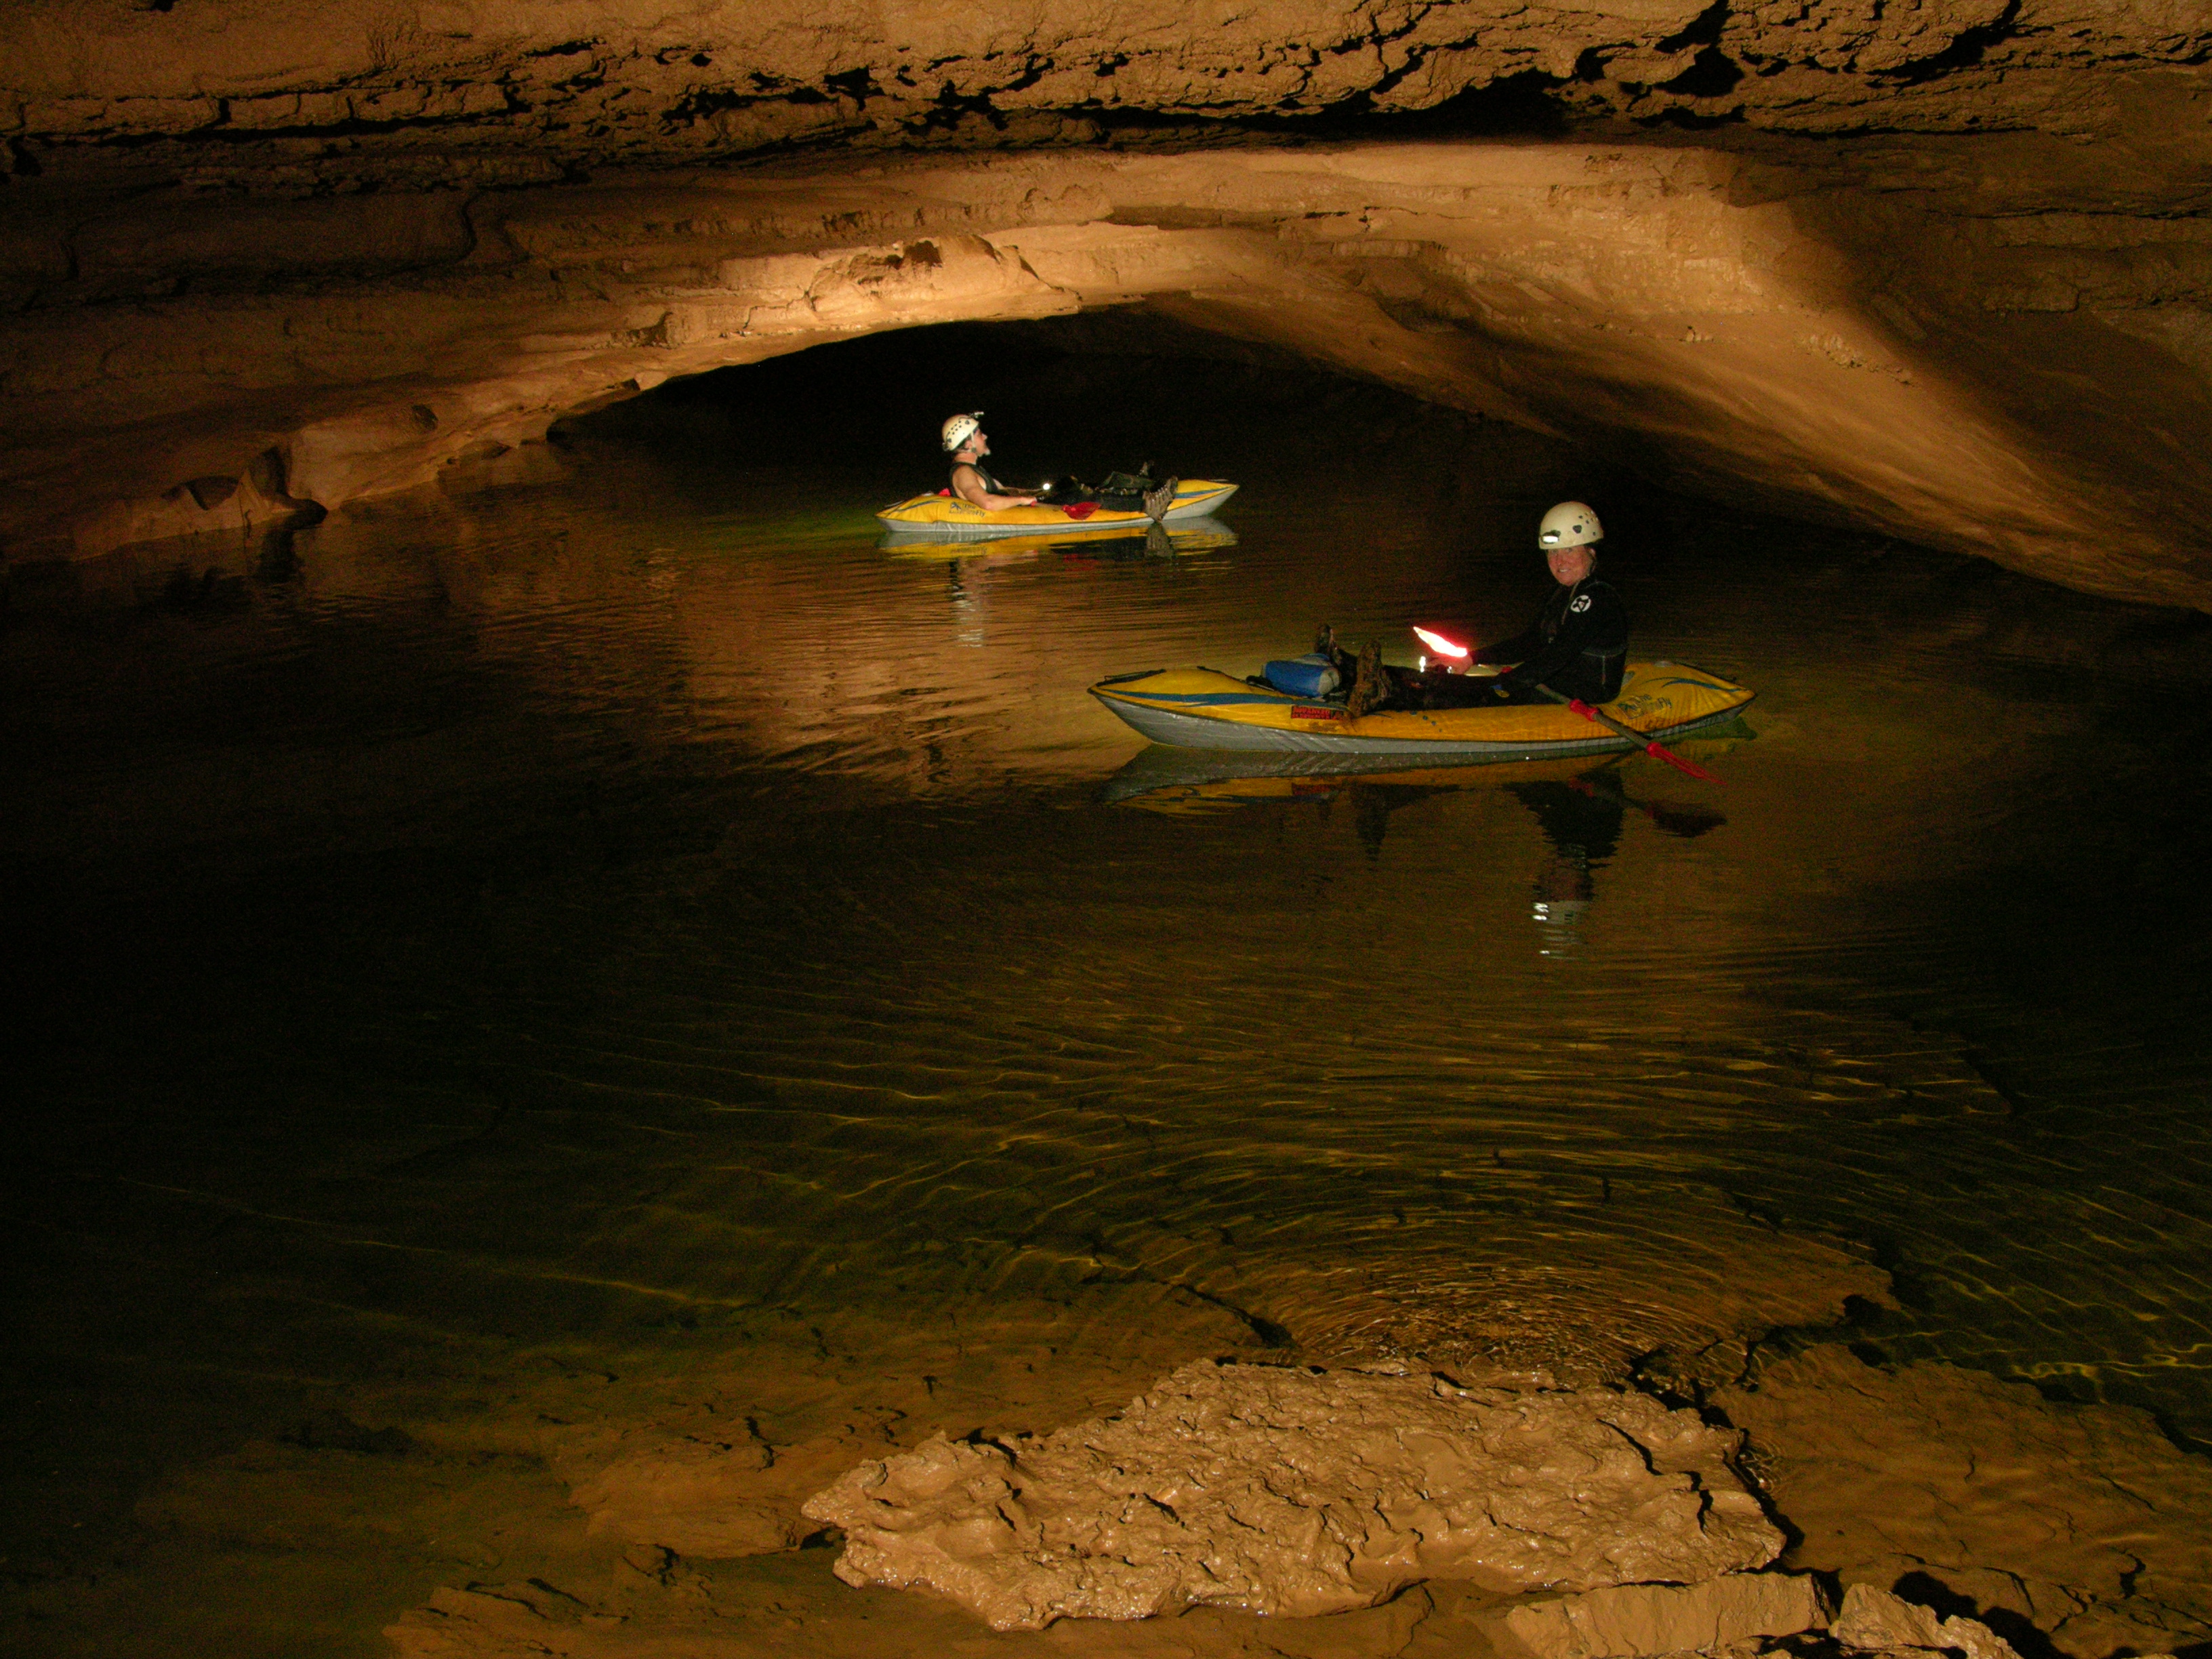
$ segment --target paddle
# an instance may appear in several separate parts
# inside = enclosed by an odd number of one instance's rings
[[[1647,753],[1692,777],[1716,784],[1722,781],[1717,775],[1672,752],[1648,735],[1577,699],[1559,692],[1540,683],[1535,689],[1552,702],[1565,705],[1589,721],[1603,725]]]

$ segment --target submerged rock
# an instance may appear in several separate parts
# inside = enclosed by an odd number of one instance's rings
[[[847,1534],[837,1575],[849,1584],[934,1589],[1004,1630],[1039,1628],[1060,1617],[1135,1619],[1203,1604],[1275,1615],[1316,1615],[1373,1605],[1420,1578],[1461,1578],[1500,1592],[1703,1581],[1767,1564],[1784,1541],[1729,1463],[1740,1437],[1643,1395],[1599,1389],[1528,1393],[1463,1389],[1443,1378],[1199,1363],[1180,1369],[1119,1414],[1006,1444],[932,1440],[911,1453],[862,1464],[805,1504],[805,1514]]]

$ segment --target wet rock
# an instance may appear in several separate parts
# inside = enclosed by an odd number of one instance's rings
[[[1881,1653],[1925,1650],[1954,1650],[1970,1659],[2020,1659],[2014,1650],[1983,1623],[1960,1616],[1941,1618],[1931,1609],[1865,1583],[1849,1586],[1830,1633],[1846,1647]]]
[[[574,1489],[572,1500],[592,1514],[590,1529],[705,1559],[730,1559],[795,1547],[809,1530],[787,1504],[778,1504],[763,1474],[774,1468],[774,1454],[760,1442],[733,1447],[693,1440],[615,1463]]]
[[[1868,1366],[1840,1346],[1820,1346],[1762,1367],[1756,1387],[1721,1390],[1713,1403],[1751,1437],[1769,1498],[1802,1535],[1794,1562],[1978,1620],[2025,1648],[2031,1631],[2074,1659],[2191,1649],[2212,1638],[2212,1545],[2203,1520],[2212,1510],[2212,1463],[2178,1449],[2146,1413],[2110,1405],[2074,1406],[2045,1400],[2029,1386],[1948,1365]]]
[[[1502,1648],[1517,1648],[1539,1659],[1635,1659],[1638,1656],[1711,1650],[1820,1629],[1826,1625],[1831,1607],[1817,1581],[1806,1575],[1735,1574],[1688,1586],[1641,1584],[1601,1589],[1575,1596],[1509,1609],[1496,1624]]]
[[[1729,1465],[1738,1437],[1644,1396],[1597,1389],[1539,1394],[1463,1389],[1440,1377],[1201,1364],[1183,1367],[1116,1416],[1007,1443],[933,1439],[914,1452],[862,1464],[805,1504],[805,1515],[848,1535],[836,1573],[848,1583],[929,1588],[960,1601],[1000,1629],[1036,1629],[1064,1616],[1133,1620],[1202,1603],[1273,1615],[1313,1615],[1374,1605],[1417,1579],[1456,1577],[1501,1592],[1706,1580],[1771,1561],[1783,1540]]]

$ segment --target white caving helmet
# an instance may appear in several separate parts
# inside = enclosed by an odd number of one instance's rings
[[[942,447],[946,453],[956,453],[966,444],[967,441],[981,429],[983,411],[956,414],[945,420],[941,429]]]
[[[1596,514],[1583,502],[1570,501],[1555,505],[1546,513],[1540,526],[1539,547],[1545,550],[1595,544],[1602,538],[1602,531]]]

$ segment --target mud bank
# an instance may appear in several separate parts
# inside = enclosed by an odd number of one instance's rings
[[[405,1659],[479,1659],[527,1653],[602,1659],[672,1652],[730,1659],[797,1652],[1363,1656],[1473,1654],[1572,1659],[1684,1650],[1753,1652],[1822,1628],[1856,1650],[1959,1650],[1989,1659],[2020,1653],[2083,1659],[2186,1650],[2212,1635],[2211,1467],[2174,1449],[2140,1413],[2050,1403],[2028,1389],[1943,1365],[1875,1368],[1830,1345],[1771,1361],[1697,1413],[1629,1391],[1457,1387],[1432,1376],[1209,1363],[1181,1370],[1120,1411],[1038,1437],[981,1431],[860,1463],[830,1486],[778,1539],[704,1535],[674,1480],[661,1488],[670,1527],[695,1553],[640,1543],[563,1579],[450,1584],[386,1632]],[[621,1529],[649,1539],[654,1522],[634,1490]],[[755,1444],[723,1454],[733,1466],[774,1463],[774,1448]],[[605,1505],[607,1488],[583,1485],[577,1501]]]
[[[1728,1464],[1736,1439],[1641,1395],[1464,1388],[1439,1377],[1198,1364],[1179,1370],[1110,1419],[1075,1425],[1032,1442],[957,1446],[939,1437],[902,1457],[864,1464],[806,1504],[808,1517],[839,1528],[848,1541],[837,1572],[848,1583],[927,1589],[953,1597],[1000,1630],[1040,1629],[1058,1617],[1140,1618],[1204,1603],[1273,1616],[1311,1616],[1374,1605],[1424,1578],[1465,1579],[1499,1591],[1701,1581],[1772,1560],[1783,1541]]]

